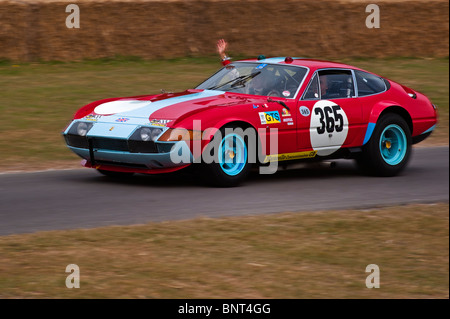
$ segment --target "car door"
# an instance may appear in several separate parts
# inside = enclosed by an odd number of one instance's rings
[[[343,147],[350,145],[355,138],[361,133],[362,109],[356,94],[355,85],[354,74],[352,70],[344,69],[323,69],[315,72],[303,95],[299,101],[297,109],[297,144],[299,150],[316,150],[318,156],[326,156],[330,155]]]

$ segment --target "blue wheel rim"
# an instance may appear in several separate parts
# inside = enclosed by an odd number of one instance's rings
[[[221,142],[218,149],[219,161],[220,166],[224,173],[230,176],[235,176],[242,172],[246,164],[248,155],[247,151],[247,147],[245,142],[242,137],[237,134],[233,133],[224,137]]]
[[[381,135],[379,144],[380,152],[384,161],[388,164],[393,166],[397,165],[402,162],[406,154],[408,145],[406,135],[404,131],[399,125],[391,124],[384,129]]]

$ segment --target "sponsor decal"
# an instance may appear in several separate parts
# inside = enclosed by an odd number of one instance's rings
[[[288,109],[284,108],[283,108],[282,112],[282,116],[284,117],[288,116],[292,116],[291,115]]]
[[[119,118],[114,121],[118,122],[122,122],[121,123],[129,121],[129,118]]]
[[[149,124],[153,126],[155,126],[166,127],[168,123],[172,122],[172,120],[154,119],[155,120],[151,120]]]
[[[311,116],[310,115],[310,110],[305,106],[301,106],[299,110],[300,114],[305,117]]]
[[[99,120],[102,116],[103,115],[96,115],[90,114],[92,115],[89,115],[85,117],[84,116],[84,120],[88,121],[92,121],[95,122]]]
[[[290,153],[271,155],[267,155],[264,161],[266,163],[274,161],[278,161],[297,160],[302,159],[313,158],[317,155],[317,151],[307,151],[303,152],[300,152]]]
[[[286,97],[290,96],[291,92],[290,94],[290,91],[286,90],[282,92],[282,95]]]
[[[295,124],[292,122],[289,122],[286,124],[290,126],[293,125]]]
[[[253,104],[253,109],[255,109],[259,108],[259,105],[257,105]]]
[[[346,114],[342,108],[337,104],[331,101],[324,100],[316,103],[313,108],[311,113],[310,130],[310,137],[311,145],[314,150],[318,150],[318,156],[326,156],[338,151],[344,143],[347,137],[349,126],[349,122]]]
[[[259,65],[255,68],[258,69],[262,69],[266,67],[268,65],[264,63]]]
[[[261,124],[274,124],[281,123],[280,118],[279,112],[277,111],[273,111],[269,112],[259,112],[260,120],[261,120]]]
[[[149,125],[154,126],[162,127],[166,127],[168,125],[156,122],[150,122]]]
[[[293,122],[293,118],[285,118],[284,117],[283,122]]]

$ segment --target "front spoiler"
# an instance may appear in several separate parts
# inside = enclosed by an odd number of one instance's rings
[[[130,172],[150,174],[166,173],[178,170],[188,166],[193,162],[193,156],[188,145],[184,142],[178,142],[169,153],[135,153],[98,149],[90,149],[79,148],[68,146],[72,151],[83,159],[82,165],[86,167],[122,172]],[[176,159],[175,163],[173,159]]]
[[[182,166],[179,166],[171,168],[150,169],[138,168],[133,168],[124,166],[120,166],[107,164],[97,164],[93,166],[90,162],[86,160],[82,160],[81,165],[88,168],[92,168],[102,170],[118,172],[132,173],[149,174],[161,174],[174,172],[182,169],[191,165],[192,164],[186,164]]]

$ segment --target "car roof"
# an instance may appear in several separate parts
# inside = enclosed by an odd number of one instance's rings
[[[365,71],[354,66],[349,65],[342,63],[323,60],[314,59],[306,58],[292,57],[292,63],[285,63],[286,57],[269,57],[271,58],[257,59],[250,59],[235,61],[238,62],[251,62],[260,63],[275,64],[279,64],[299,66],[308,67],[312,72],[318,69],[331,68],[340,68],[360,70]]]

